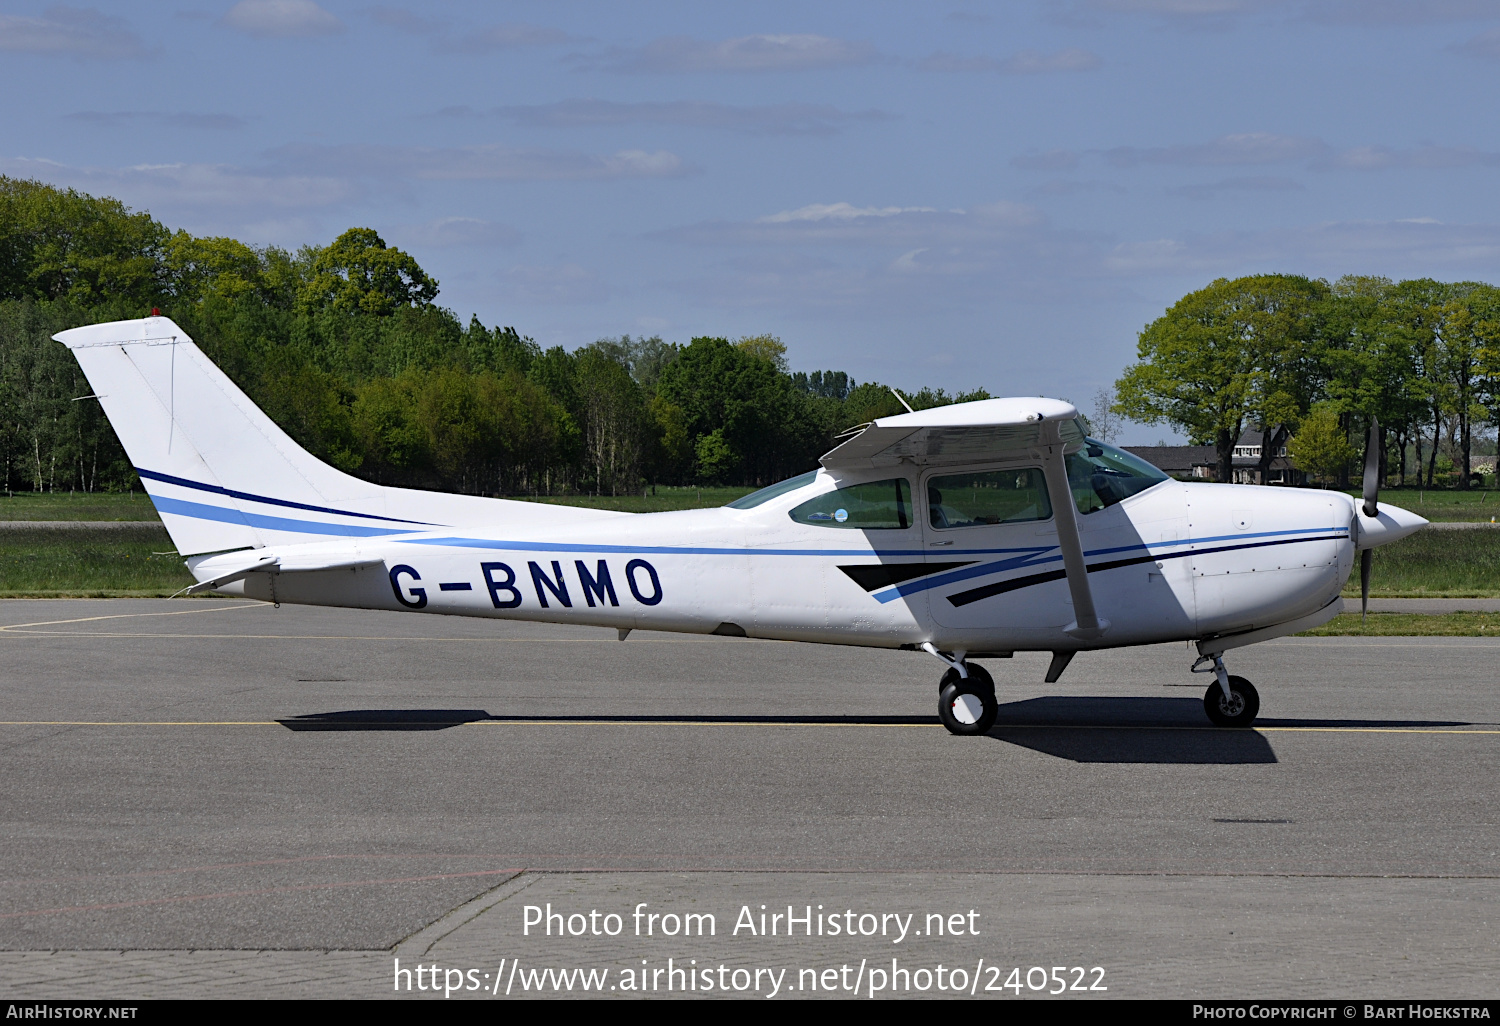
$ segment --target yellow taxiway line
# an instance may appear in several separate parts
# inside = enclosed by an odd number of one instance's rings
[[[495,719],[454,721],[346,720],[299,720],[289,717],[288,721],[0,721],[0,726],[154,727],[277,726],[315,729],[321,727],[334,730],[373,726],[401,728],[476,726],[633,726],[774,727],[854,727],[870,729],[897,728],[938,728],[940,723],[893,723],[701,720],[601,719],[580,720],[558,719]],[[1500,729],[1373,727],[1324,727],[1268,726],[1252,728],[1254,732],[1429,734],[1500,735]],[[1028,724],[1000,724],[991,729],[998,731],[1039,730],[1185,731],[1225,733],[1224,728],[1191,726]]]

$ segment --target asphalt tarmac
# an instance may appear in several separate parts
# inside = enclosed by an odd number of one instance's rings
[[[669,957],[804,971],[897,957],[917,966],[957,959],[988,986],[990,967],[1103,967],[1108,989],[1063,997],[1497,997],[1500,957],[1492,938],[1500,909],[1500,694],[1494,684],[1500,641],[1455,638],[1283,639],[1230,654],[1230,668],[1258,685],[1263,712],[1254,732],[1210,729],[1187,647],[1163,646],[1079,655],[1058,685],[1044,685],[1045,654],[989,661],[1003,705],[990,737],[955,739],[935,724],[937,661],[926,655],[637,632],[621,643],[613,631],[208,600],[0,601],[0,994],[22,998],[392,994],[394,957],[474,968],[478,982],[542,965],[658,968]],[[766,905],[914,917],[976,913],[960,935],[764,937],[729,932],[741,909]],[[546,936],[523,933],[527,904],[622,915],[624,935]],[[628,915],[642,901],[651,909],[715,914],[718,932],[707,939],[632,935]]]

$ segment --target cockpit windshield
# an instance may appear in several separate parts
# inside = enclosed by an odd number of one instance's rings
[[[779,496],[811,484],[816,479],[818,471],[814,470],[776,483],[758,490],[727,504],[727,508],[742,510],[751,509]]]
[[[1088,437],[1082,449],[1066,458],[1069,479],[1077,507],[1081,513],[1088,514],[1105,508],[1169,479],[1168,475],[1140,458],[1122,450]]]

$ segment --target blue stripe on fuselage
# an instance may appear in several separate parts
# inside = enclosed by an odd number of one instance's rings
[[[372,519],[404,524],[415,524],[425,527],[441,527],[437,525],[382,516],[323,507],[239,491],[145,469],[135,468],[138,475],[144,480],[153,480],[182,487],[265,504],[363,519]]]
[[[400,529],[368,527],[274,517],[159,496],[154,494],[150,497],[160,513],[298,534],[315,534],[350,537],[393,536],[412,532]]]

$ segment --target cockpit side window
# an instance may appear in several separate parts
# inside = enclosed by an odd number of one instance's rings
[[[910,484],[904,477],[887,480],[851,485],[818,495],[789,510],[789,517],[797,523],[830,528],[859,529],[905,529],[913,524]]]
[[[1030,467],[994,471],[974,472],[930,478],[927,485],[929,522],[933,528],[944,529],[983,526],[1049,519],[1052,513],[1041,468]]]

